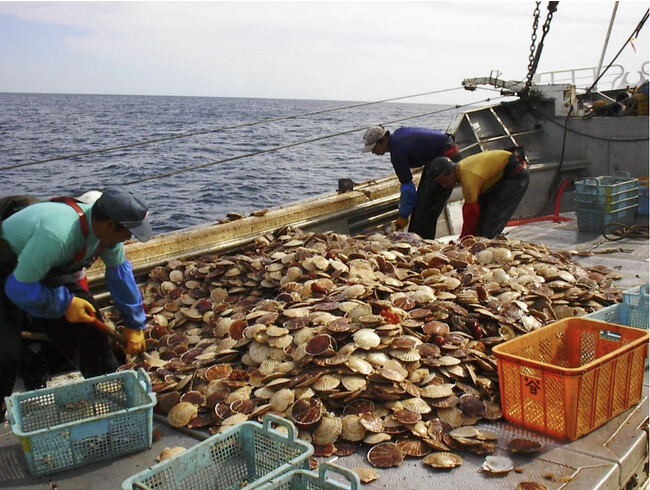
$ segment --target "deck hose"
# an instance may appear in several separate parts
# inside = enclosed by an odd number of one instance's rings
[[[570,221],[573,219],[559,216],[561,199],[565,188],[570,184],[574,182],[573,179],[569,178],[564,181],[559,187],[555,201],[555,206],[554,215],[530,218],[526,219],[509,221],[507,226],[516,226],[545,221],[552,221],[555,223]]]

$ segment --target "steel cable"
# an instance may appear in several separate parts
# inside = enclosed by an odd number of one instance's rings
[[[172,176],[179,174],[241,159],[273,152],[285,149],[349,134],[366,129],[365,125],[364,127],[358,127],[353,129],[293,143],[245,154],[239,155],[221,160],[213,161],[149,177],[134,180],[122,183],[121,185],[130,185]],[[384,122],[383,124],[392,124],[404,121],[432,115],[475,104],[492,100],[491,97],[483,100],[439,110]]]
[[[456,87],[452,88],[416,94],[371,102],[367,102],[334,108],[293,115],[267,119],[209,130],[187,133],[122,145],[61,156],[35,161],[22,163],[5,167],[1,167],[0,170],[7,170],[56,161],[70,159],[85,156],[130,148],[155,143],[196,136],[220,132],[247,127],[304,117],[367,106],[377,104],[441,93],[462,89],[464,87]]]

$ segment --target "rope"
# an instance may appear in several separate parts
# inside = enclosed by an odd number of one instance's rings
[[[636,225],[630,226],[617,222],[613,222],[606,225],[605,226],[602,233],[605,239],[611,241],[618,241],[624,238],[643,239],[647,239],[650,237],[649,232],[649,225]]]
[[[122,145],[61,156],[35,161],[22,163],[10,166],[0,168],[0,170],[7,170],[62,160],[119,150],[156,143],[219,132],[281,121],[333,112],[400,100],[428,95],[437,94],[462,89],[462,87],[451,88],[387,99],[344,106],[288,116],[267,119],[209,130],[187,133]]]
[[[277,151],[302,145],[349,134],[366,129],[366,127],[358,127],[353,129],[298,142],[275,147],[265,150],[261,150],[232,157],[189,167],[169,172],[122,183],[125,186],[168,177],[187,172],[237,160],[260,155]],[[393,124],[404,121],[432,115],[467,106],[490,101],[491,97],[483,100],[439,110],[385,122],[381,124]]]
[[[638,35],[640,31],[643,27],[649,16],[650,9],[647,9],[644,15],[632,33],[625,42],[613,59],[593,83],[585,93],[586,96],[597,84],[597,83],[607,71],[622,52],[629,42]]]

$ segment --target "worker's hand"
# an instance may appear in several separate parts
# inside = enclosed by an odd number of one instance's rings
[[[145,348],[145,339],[143,330],[137,330],[129,328],[125,328],[122,332],[127,341],[127,343],[123,350],[127,354],[136,355],[144,352]]]
[[[408,218],[406,218],[398,217],[395,221],[395,226],[398,230],[403,229],[408,225]]]
[[[95,309],[92,304],[85,299],[74,296],[73,295],[72,300],[65,313],[66,320],[71,323],[93,323],[95,319]]]

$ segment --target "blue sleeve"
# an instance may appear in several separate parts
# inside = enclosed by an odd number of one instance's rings
[[[410,216],[417,205],[417,192],[414,184],[412,181],[406,184],[402,184],[400,188],[401,195],[400,199],[399,212],[399,216],[403,218],[407,218]]]
[[[63,317],[72,300],[72,295],[66,287],[62,286],[51,288],[44,286],[41,282],[25,283],[18,281],[12,273],[7,279],[5,283],[5,292],[7,296],[13,303],[24,311],[33,316],[39,318],[58,318]]]
[[[130,262],[126,259],[121,265],[114,267],[106,267],[105,280],[114,302],[117,308],[120,312],[128,328],[142,330],[145,328],[146,316],[143,309],[142,296],[138,288],[134,278]]]

